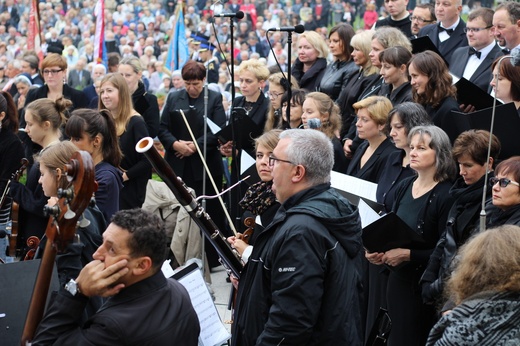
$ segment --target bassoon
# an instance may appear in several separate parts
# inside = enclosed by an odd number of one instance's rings
[[[166,161],[158,152],[153,145],[153,139],[150,137],[145,137],[136,144],[136,151],[145,155],[159,176],[171,190],[179,202],[186,210],[194,221],[200,228],[205,236],[218,253],[220,263],[231,273],[239,279],[240,273],[243,268],[243,263],[239,254],[236,250],[232,248],[213,221],[209,215],[191,193],[186,185],[181,178],[177,176],[171,167]]]

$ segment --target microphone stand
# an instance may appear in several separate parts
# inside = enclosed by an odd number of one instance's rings
[[[235,117],[234,106],[235,96],[236,98],[235,86],[234,43],[234,22],[233,18],[230,18],[230,34],[231,40],[230,55],[231,69],[230,67],[231,87],[231,99],[229,123],[231,127],[232,148],[231,153],[232,168],[230,173],[231,185],[240,179],[240,164],[237,160],[236,149],[237,148],[236,141],[236,136],[234,119]],[[231,213],[234,218],[234,229],[239,230],[239,219],[240,221],[239,213],[238,196],[241,196],[241,189],[240,186],[235,190],[230,191],[230,208],[235,209]],[[236,200],[237,204],[232,202]],[[236,195],[236,199],[232,197]],[[235,175],[237,179],[234,179]],[[232,224],[230,227],[233,228]]]
[[[494,77],[495,83],[495,90],[493,103],[492,110],[492,114],[489,135],[488,150],[487,155],[486,162],[489,166],[489,162],[491,153],[491,147],[494,125],[496,109],[497,94],[498,88],[498,81],[500,73],[500,68],[503,61],[508,58],[512,58],[511,54],[500,58],[497,64],[497,73]],[[483,190],[482,200],[481,204],[480,221],[479,229],[482,233],[486,228],[486,213],[485,209],[486,199],[488,184],[488,180],[489,170],[486,168]]]
[[[288,58],[287,71],[287,80],[288,84],[287,89],[287,96],[288,94],[287,102],[288,104],[286,108],[286,120],[289,127],[290,127],[290,111],[291,107],[290,106],[292,98],[291,69],[292,61],[292,36],[293,32],[289,32],[288,35],[288,55],[287,60]]]

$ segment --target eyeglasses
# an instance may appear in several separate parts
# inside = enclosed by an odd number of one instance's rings
[[[279,93],[271,92],[272,91],[268,92],[269,99],[270,98],[277,98],[283,95],[283,93]]]
[[[434,21],[432,20],[426,20],[420,17],[414,16],[410,16],[410,20],[412,21],[417,20],[417,22],[421,24],[426,23],[430,23]]]
[[[269,156],[269,163],[268,161],[269,166],[274,166],[275,162],[278,161],[287,163],[298,166],[298,165],[288,160],[285,160],[281,159],[271,156]]]
[[[53,76],[57,74],[62,71],[64,70],[60,69],[58,70],[43,70],[43,74],[46,75],[53,75]]]
[[[520,186],[520,184],[519,183],[506,178],[501,178],[491,177],[489,180],[490,185],[493,186],[498,183],[501,188],[505,188],[506,187],[510,184],[517,185],[515,186]]]
[[[484,28],[471,28],[467,27],[463,28],[464,33],[472,32],[473,33],[478,33],[478,32],[492,28],[494,26],[488,26]]]

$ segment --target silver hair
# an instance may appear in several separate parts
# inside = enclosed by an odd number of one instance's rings
[[[293,129],[284,131],[280,135],[280,139],[287,138],[291,140],[286,149],[288,160],[294,163],[305,167],[305,173],[306,177],[312,186],[324,183],[329,183],[331,178],[330,176],[334,163],[334,155],[332,142],[326,135],[319,131],[311,129]]]
[[[438,127],[433,125],[425,125],[423,126],[417,126],[411,129],[408,136],[408,143],[410,143],[414,135],[419,135],[422,140],[424,140],[424,135],[428,135],[430,138],[429,147],[435,150],[436,162],[435,161],[436,169],[434,180],[437,182],[441,182],[454,179],[456,174],[456,167],[455,162],[451,154],[451,143],[449,138],[445,131]]]

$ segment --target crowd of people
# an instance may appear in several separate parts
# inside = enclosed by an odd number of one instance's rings
[[[9,203],[0,206],[9,212],[12,202],[20,206],[16,255],[24,257],[29,237],[43,238],[37,257],[43,256],[48,217],[43,208],[58,204],[58,189],[71,186],[61,167],[80,149],[91,154],[98,188],[80,226],[81,244],[72,244],[56,259],[62,288],[38,328],[33,343],[154,344],[173,342],[195,345],[200,328],[184,287],[161,276],[160,268],[170,249],[161,219],[142,210],[153,165],[134,147],[144,137],[154,138],[168,165],[196,195],[214,195],[242,179],[248,155],[257,161],[251,177],[219,200],[206,199],[205,209],[245,264],[239,278],[230,278],[238,293],[234,302],[232,345],[333,344],[364,345],[378,321],[378,312],[384,308],[392,322],[390,333],[382,333],[388,345],[485,345],[520,342],[518,306],[520,207],[520,147],[503,148],[506,138],[458,120],[462,113],[485,110],[459,100],[458,80],[464,78],[476,88],[514,107],[513,117],[520,116],[520,12],[520,2],[504,1],[491,10],[488,2],[475,3],[464,21],[462,0],[408,1],[272,0],[259,3],[235,0],[228,3],[189,0],[183,4],[189,59],[179,70],[170,70],[170,42],[181,3],[150,1],[105,1],[107,66],[94,58],[94,2],[40,2],[43,60],[35,51],[25,51],[30,2],[7,0],[0,9],[0,41],[0,71],[0,192],[25,156],[31,161],[25,182],[9,181]],[[384,213],[393,214],[422,238],[421,246],[392,246],[383,252],[364,249],[359,209],[331,186],[331,170],[377,184],[376,199]],[[304,33],[271,32],[271,28],[301,25]],[[217,251],[206,244],[210,268],[219,265]],[[244,19],[214,18],[214,14],[244,12]],[[417,49],[420,38],[428,38],[437,51]],[[500,323],[492,304],[502,305],[504,323]],[[230,19],[238,27],[234,37],[230,37]],[[357,17],[364,20],[364,26],[353,27]],[[511,250],[507,255],[494,241]],[[510,126],[497,120],[497,128]]]

